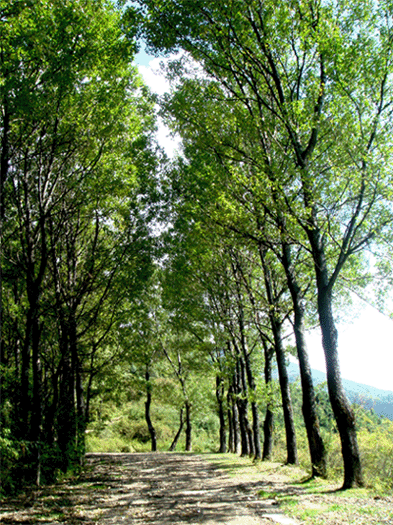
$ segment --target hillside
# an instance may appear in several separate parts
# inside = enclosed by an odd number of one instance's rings
[[[368,409],[373,409],[379,416],[383,416],[393,421],[393,391],[379,389],[372,386],[359,383],[349,380],[343,378],[343,383],[347,396],[352,403],[356,403]],[[290,362],[288,366],[288,373],[291,381],[295,381],[299,376],[299,367],[297,363]],[[326,373],[322,372],[318,370],[312,369],[313,380],[316,385],[326,381]]]

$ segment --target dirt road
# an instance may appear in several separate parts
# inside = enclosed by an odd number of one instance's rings
[[[129,524],[174,525],[193,524],[216,525],[265,525],[274,523],[289,524],[295,523],[281,515],[274,500],[258,500],[257,491],[263,488],[258,480],[240,481],[227,475],[213,464],[205,460],[203,456],[159,453],[151,454],[88,454],[87,459],[87,471],[76,483],[66,483],[35,491],[27,497],[14,500],[7,506],[1,509],[0,523],[17,524],[79,524],[90,525]]]

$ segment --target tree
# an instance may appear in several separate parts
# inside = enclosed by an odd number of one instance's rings
[[[339,369],[337,337],[333,312],[333,290],[349,259],[354,257],[391,222],[389,179],[386,169],[390,159],[389,137],[391,130],[391,15],[388,5],[350,1],[273,3],[256,1],[207,4],[203,1],[190,5],[185,2],[146,0],[139,3],[146,8],[146,34],[152,47],[161,51],[181,47],[202,65],[207,74],[216,79],[231,97],[245,107],[254,123],[255,135],[262,151],[263,169],[260,175],[267,185],[275,186],[283,198],[285,214],[302,227],[313,260],[314,278],[318,296],[318,311],[326,360],[329,394],[340,434],[345,468],[344,488],[363,484],[353,413],[344,395]],[[274,157],[263,153],[267,144],[274,146]],[[277,171],[276,166],[285,161],[285,172]]]
[[[4,334],[9,334],[13,325],[17,334],[2,339],[2,362],[7,366],[14,355],[13,379],[2,393],[13,402],[12,432],[20,440],[28,442],[32,468],[27,470],[39,485],[42,473],[49,480],[54,467],[41,469],[43,458],[50,464],[61,450],[61,466],[65,471],[69,464],[83,455],[85,426],[88,413],[84,388],[90,389],[91,369],[98,352],[107,343],[110,329],[118,323],[126,291],[124,280],[128,270],[128,292],[141,286],[134,284],[149,265],[150,254],[142,235],[138,197],[138,177],[153,169],[155,153],[150,141],[154,123],[152,102],[128,60],[135,48],[131,26],[124,34],[125,24],[119,12],[99,1],[73,2],[48,1],[44,4],[23,2],[1,3],[2,31],[0,62],[1,138],[2,257],[3,281],[6,317]]]

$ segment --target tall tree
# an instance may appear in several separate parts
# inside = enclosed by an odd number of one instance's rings
[[[267,176],[276,163],[274,157],[264,154],[263,180],[274,185],[284,197],[285,213],[301,226],[313,259],[315,283],[318,295],[318,311],[326,360],[329,394],[340,435],[345,468],[344,488],[363,484],[353,413],[343,391],[339,367],[337,334],[333,312],[333,290],[349,258],[356,256],[374,236],[392,222],[388,191],[389,178],[386,169],[390,159],[389,136],[391,132],[391,12],[386,4],[341,0],[282,3],[238,0],[230,3],[218,2],[213,6],[203,1],[190,5],[186,2],[145,0],[140,2],[146,9],[146,34],[153,48],[165,50],[181,47],[202,65],[208,75],[216,79],[232,97],[245,107],[252,118],[262,151],[267,144],[273,145],[275,157],[286,160],[285,172],[275,172],[274,183]]]
[[[13,370],[13,384],[6,393],[14,403],[12,430],[15,436],[33,443],[33,477],[40,483],[42,450],[48,446],[53,457],[58,456],[56,447],[60,445],[63,455],[62,467],[66,469],[69,461],[83,453],[84,427],[87,415],[83,389],[87,366],[108,334],[108,325],[113,325],[120,306],[120,270],[130,270],[131,282],[149,263],[148,251],[134,241],[141,235],[137,197],[138,179],[154,168],[154,153],[150,137],[154,126],[153,107],[139,78],[128,62],[134,50],[133,30],[115,9],[98,0],[60,2],[50,0],[43,3],[13,2],[1,3],[2,31],[0,55],[1,151],[2,260],[6,306],[5,333],[13,326],[17,327],[16,336],[2,340],[2,354],[6,363],[13,354],[17,363]],[[104,320],[102,312],[111,304],[112,313]],[[87,349],[92,340],[95,350]]]

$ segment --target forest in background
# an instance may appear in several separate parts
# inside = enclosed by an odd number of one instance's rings
[[[296,0],[280,3],[258,0],[205,1],[139,0],[132,5],[94,0],[1,1],[0,86],[1,114],[1,420],[0,439],[2,492],[14,491],[24,483],[51,483],[60,476],[81,467],[86,450],[176,449],[228,452],[291,464],[303,463],[314,477],[343,476],[343,488],[366,486],[391,490],[393,435],[392,422],[358,406],[352,406],[345,395],[339,367],[336,319],[349,305],[352,291],[368,297],[382,310],[392,281],[392,87],[393,5],[390,1],[328,0]],[[160,99],[150,94],[132,63],[140,37],[154,54],[181,52],[166,68],[173,89]],[[327,389],[313,384],[304,335],[307,328],[320,325],[327,370]],[[180,154],[170,162],[155,141],[157,112],[182,142]],[[301,382],[290,385],[287,368],[288,354],[298,357]]]

